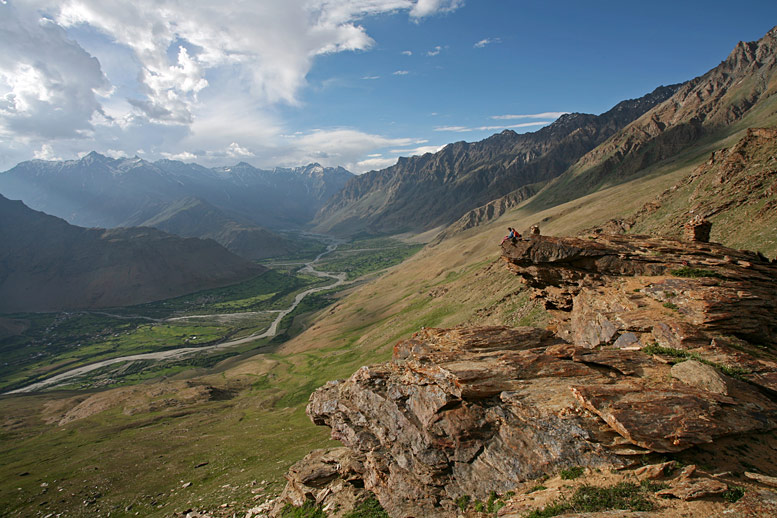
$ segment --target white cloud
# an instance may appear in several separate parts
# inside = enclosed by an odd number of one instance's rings
[[[394,72],[393,71],[393,75],[401,76],[404,75],[408,75],[409,73],[409,71],[405,70],[398,70]]]
[[[460,7],[464,4],[464,0],[418,0],[414,7],[411,10],[410,14],[414,17],[421,18],[441,12],[450,12]]]
[[[354,167],[352,167],[351,171],[358,174],[372,170],[380,170],[394,165],[397,161],[398,157],[392,157],[388,158],[370,158],[357,162]]]
[[[170,153],[162,152],[161,155],[171,160],[186,161],[196,161],[198,157],[194,154],[190,152],[185,151],[183,152],[174,154]]]
[[[434,131],[443,132],[462,132],[485,131],[494,131],[506,129],[530,127],[535,126],[544,126],[552,123],[554,121],[540,121],[536,122],[530,122],[512,125],[494,126],[481,126],[477,127],[457,126],[443,126],[434,128]]]
[[[551,118],[555,119],[561,116],[570,113],[568,112],[541,112],[543,113],[530,114],[526,114],[510,115],[512,114],[491,116],[490,119],[503,120],[528,119]]]
[[[385,167],[384,163],[390,158],[379,158],[382,154],[377,154],[375,150],[412,146],[416,140],[409,138],[391,138],[363,132],[350,128],[334,128],[332,129],[318,129],[304,134],[291,137],[286,140],[286,147],[280,151],[274,158],[274,164],[281,165],[297,165],[301,163],[318,162],[326,166],[340,165],[355,173],[361,173],[376,167]],[[396,157],[390,160],[395,161]]]
[[[416,148],[404,149],[392,149],[391,152],[392,153],[404,156],[411,156],[422,155],[428,153],[435,153],[443,148],[445,146],[421,146]]]
[[[9,139],[41,139],[78,138],[88,136],[93,128],[92,122],[93,114],[103,112],[97,95],[110,93],[110,86],[97,60],[92,57],[76,42],[68,38],[64,30],[56,24],[41,17],[36,11],[23,3],[19,5],[0,4],[0,97],[0,136]]]
[[[40,149],[34,153],[33,158],[42,160],[46,160],[57,161],[63,159],[56,156],[50,144],[43,144]]]
[[[412,51],[408,50],[404,50],[406,51],[402,51],[401,54],[407,56],[412,56]]]
[[[380,76],[365,76],[361,78],[364,80],[375,80],[380,79]]]
[[[316,155],[298,144],[306,138],[310,144],[317,132],[303,132],[291,146],[281,135],[295,132],[282,119],[276,104],[299,106],[307,75],[318,56],[336,52],[369,50],[374,44],[361,20],[384,13],[405,12],[412,22],[461,8],[463,0],[266,0],[255,2],[192,0],[184,3],[175,0],[26,0],[0,4],[0,169],[32,155],[71,157],[93,149],[106,153],[132,155],[141,149],[149,159],[166,156],[211,163],[237,157],[252,157],[270,166],[275,159],[299,164]],[[367,138],[351,135],[348,148],[337,154],[335,149],[321,151],[353,164],[380,148],[412,145],[411,139],[391,139],[352,131]],[[395,75],[408,75],[408,70],[396,70]]]
[[[502,39],[498,38],[486,38],[479,41],[474,44],[474,48],[482,48],[490,44],[496,43],[500,43]]]
[[[238,144],[236,142],[232,142],[227,148],[226,152],[227,156],[234,157],[253,157],[256,155],[248,149],[242,147]]]
[[[440,54],[442,47],[438,45],[439,46],[436,46],[431,50],[427,52],[427,56],[436,56]]]
[[[127,155],[124,151],[112,149],[108,149],[103,152],[104,155],[115,159],[121,158],[125,158],[128,156]]]

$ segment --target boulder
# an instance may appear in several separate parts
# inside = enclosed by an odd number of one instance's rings
[[[728,386],[727,377],[711,366],[707,365],[695,360],[689,360],[675,364],[670,370],[672,377],[680,381],[686,385],[717,394],[728,394]]]

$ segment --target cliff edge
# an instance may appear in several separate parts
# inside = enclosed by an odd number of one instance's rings
[[[362,368],[346,380],[328,382],[311,396],[307,411],[314,423],[331,427],[333,437],[346,447],[312,454],[292,468],[279,504],[315,502],[336,517],[345,506],[366,498],[365,489],[373,492],[391,517],[471,515],[470,497],[486,501],[490,495],[518,493],[501,501],[499,516],[521,516],[532,508],[527,485],[572,468],[594,473],[622,472],[637,478],[634,468],[647,463],[638,476],[665,480],[657,497],[710,500],[704,510],[687,516],[713,516],[726,510],[754,517],[777,500],[776,493],[751,491],[739,502],[714,496],[732,490],[755,465],[774,466],[777,461],[777,318],[777,265],[760,255],[711,243],[632,236],[597,235],[584,238],[533,237],[504,242],[501,257],[550,309],[555,319],[548,329],[495,327],[423,329],[396,345],[391,362]],[[704,457],[705,469],[686,468],[673,474],[669,467],[692,462]]]

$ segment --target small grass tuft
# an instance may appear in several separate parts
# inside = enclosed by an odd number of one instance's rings
[[[675,311],[679,309],[678,305],[671,302],[664,302],[663,305],[664,307]]]
[[[322,507],[309,500],[301,506],[294,506],[291,504],[287,504],[281,509],[280,518],[325,518],[327,516]]]
[[[644,353],[649,355],[658,354],[675,358],[681,361],[692,359],[712,367],[727,375],[743,381],[748,381],[743,377],[752,371],[742,367],[726,365],[713,362],[704,358],[696,352],[660,346],[655,344],[644,347],[642,350]]]
[[[580,466],[576,466],[565,469],[561,469],[560,476],[562,480],[573,480],[579,478],[584,472],[584,468]]]
[[[727,501],[732,503],[736,502],[742,498],[745,493],[745,489],[740,486],[729,486],[729,488],[721,495],[723,499]]]
[[[693,278],[712,277],[710,278],[726,279],[723,275],[708,269],[696,268],[685,266],[670,271],[671,274],[678,277]]]
[[[456,499],[456,504],[462,512],[466,510],[468,507],[470,503],[471,499],[470,495],[462,495]]]
[[[357,505],[353,510],[343,515],[343,518],[389,518],[388,514],[375,497],[374,496]]]
[[[612,510],[647,511],[655,510],[655,506],[648,495],[654,488],[627,482],[622,482],[610,487],[600,487],[585,485],[578,488],[571,498],[554,502],[542,509],[535,510],[528,514],[525,518],[548,518],[570,512],[582,513]]]

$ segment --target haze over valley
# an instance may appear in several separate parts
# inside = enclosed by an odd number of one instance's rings
[[[289,518],[634,516],[699,518],[777,516],[777,92],[777,7],[772,2],[629,5],[442,0],[210,3],[7,0],[0,7],[0,243],[0,516],[53,517]]]

